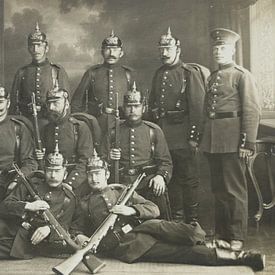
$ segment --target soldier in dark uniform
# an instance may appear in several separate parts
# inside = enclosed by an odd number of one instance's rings
[[[63,156],[57,151],[48,155],[46,165],[45,174],[34,173],[30,178],[30,183],[40,196],[40,200],[33,200],[22,182],[0,205],[0,259],[6,258],[29,259],[36,255],[43,255],[56,256],[60,253],[73,251],[68,246],[64,245],[57,233],[47,220],[43,219],[42,211],[48,208],[67,232],[71,227],[72,233],[79,234],[76,227],[79,216],[75,211],[77,208],[77,201],[75,195],[67,186],[62,184],[63,180],[66,175],[66,169],[63,164]]]
[[[165,138],[161,129],[154,123],[142,120],[142,116],[145,110],[145,98],[140,92],[136,90],[136,86],[134,81],[133,88],[124,95],[124,102],[123,109],[126,120],[121,122],[119,128],[119,140],[120,148],[115,148],[114,139],[115,134],[111,134],[111,140],[105,142],[103,152],[107,155],[108,143],[110,142],[112,148],[110,152],[110,160],[120,161],[120,183],[127,184],[133,182],[138,175],[143,171],[148,175],[140,184],[138,188],[138,193],[157,204],[160,209],[161,214],[161,218],[167,219],[171,219],[170,206],[167,191],[167,184],[169,183],[172,173],[172,162],[168,147]]]
[[[47,93],[47,107],[48,111],[47,116],[50,122],[42,128],[41,135],[42,143],[45,148],[46,154],[53,151],[57,143],[59,145],[60,151],[68,162],[68,175],[66,178],[65,182],[75,190],[78,196],[77,188],[87,179],[86,168],[88,158],[92,156],[93,150],[93,140],[91,132],[89,128],[85,122],[78,120],[71,116],[69,98],[68,100],[69,95],[67,91],[60,87],[56,86],[55,88]],[[36,150],[38,159],[42,159],[44,154]]]
[[[213,56],[219,67],[218,70],[214,71],[209,78],[208,89],[205,101],[205,120],[203,136],[201,143],[201,150],[205,152],[209,162],[212,184],[212,188],[215,198],[215,225],[216,237],[227,241],[231,243],[231,248],[236,250],[241,249],[246,236],[247,229],[248,209],[248,201],[247,184],[245,174],[245,161],[247,157],[253,153],[256,139],[260,115],[260,109],[258,93],[254,79],[250,72],[240,66],[236,65],[233,60],[233,56],[235,52],[235,42],[239,39],[239,35],[231,30],[223,29],[215,29],[210,33],[213,40]]]
[[[112,124],[113,118],[113,111],[116,106],[116,93],[118,93],[118,106],[123,106],[123,96],[125,92],[129,90],[133,82],[133,70],[127,66],[121,65],[120,60],[124,54],[122,47],[122,41],[112,31],[111,35],[103,40],[101,49],[101,53],[104,60],[103,64],[99,64],[91,67],[86,71],[79,85],[74,94],[72,101],[72,112],[87,112],[97,117],[102,130],[102,133],[105,134]]]
[[[8,92],[2,87],[0,87],[0,157],[0,203],[5,196],[7,191],[9,192],[16,186],[17,182],[17,178],[12,171],[12,165],[14,162],[18,164],[26,175],[37,169],[37,163],[34,157],[33,152],[33,148],[34,144],[32,139],[31,132],[22,121],[12,116],[8,116],[8,109],[10,105],[10,100]]]
[[[204,85],[201,78],[200,72],[196,70],[191,66],[184,63],[180,60],[180,56],[181,50],[180,45],[180,41],[172,36],[169,28],[167,34],[161,36],[159,44],[160,55],[163,65],[156,72],[153,79],[149,102],[152,118],[162,129],[166,138],[173,162],[173,174],[169,188],[170,198],[173,215],[183,207],[186,223],[198,220],[198,189],[199,179],[195,156],[201,128],[201,124],[204,95]]]
[[[13,83],[11,95],[11,103],[10,114],[21,114],[31,119],[32,111],[30,103],[32,102],[31,98],[34,92],[37,105],[38,116],[40,124],[44,124],[43,121],[46,117],[46,93],[54,87],[56,80],[58,80],[59,84],[70,93],[68,77],[64,69],[59,65],[51,63],[47,58],[47,54],[49,50],[48,42],[45,33],[41,32],[37,23],[36,27],[34,32],[29,34],[28,39],[28,49],[32,59],[32,63],[25,66],[19,69],[16,74]]]
[[[249,251],[235,252],[218,248],[209,248],[203,244],[204,242],[205,233],[196,221],[192,225],[182,222],[174,222],[155,219],[159,214],[158,206],[134,192],[132,196],[126,205],[117,205],[117,201],[124,189],[119,184],[113,185],[108,185],[107,180],[110,175],[106,163],[95,156],[90,161],[88,167],[88,181],[92,192],[81,201],[81,206],[85,214],[83,217],[86,223],[86,232],[82,229],[89,237],[110,213],[118,214],[118,218],[113,227],[103,239],[99,246],[98,251],[125,262],[130,263],[146,261],[153,262],[198,264],[201,265],[246,265],[250,266],[255,270],[260,270],[264,268],[265,257],[259,253]],[[82,236],[81,241],[84,242],[84,237]]]

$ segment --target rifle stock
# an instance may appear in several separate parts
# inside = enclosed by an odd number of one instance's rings
[[[71,256],[61,263],[52,269],[56,274],[63,275],[69,275],[78,265],[85,257],[91,256],[95,253],[98,246],[103,238],[114,225],[118,216],[118,214],[110,213],[90,238],[86,245],[81,249],[77,251]],[[118,200],[117,205],[125,205],[130,198],[140,182],[145,177],[145,173],[137,177],[133,184],[128,185]],[[89,269],[91,272],[93,274],[103,267],[105,266],[103,264],[96,269]],[[91,251],[92,255],[88,255],[88,253]]]

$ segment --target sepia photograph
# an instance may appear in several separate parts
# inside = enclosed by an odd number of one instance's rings
[[[85,274],[114,275],[165,275],[169,274],[198,275],[275,275],[275,4],[275,0],[0,0],[0,275],[76,275]]]

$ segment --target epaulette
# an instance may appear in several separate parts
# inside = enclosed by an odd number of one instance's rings
[[[90,69],[87,70],[92,70],[90,71],[96,70],[102,67],[102,64],[98,64],[94,65],[88,68]]]
[[[79,124],[85,123],[79,120],[74,117],[70,116],[72,117],[68,117],[70,118],[68,119],[71,123],[81,125]]]
[[[134,71],[134,69],[128,66],[122,65],[121,67],[128,71],[132,71],[130,72]]]
[[[71,190],[65,183],[64,185],[63,183],[62,188],[64,191],[67,197],[72,198],[76,199],[74,198],[76,198],[75,192],[74,194],[73,190]]]
[[[57,69],[61,69],[63,67],[61,65],[50,62],[50,65],[57,68]]]
[[[185,63],[183,63],[181,67],[187,71],[191,73],[192,71],[196,71],[195,70],[192,66]]]
[[[242,72],[243,73],[245,73],[247,70],[241,66],[237,65],[233,66],[238,70]]]
[[[27,118],[23,116],[11,115],[9,115],[10,120],[20,125],[20,126],[22,125],[24,126],[32,132],[33,132],[33,125],[31,121]]]
[[[144,124],[145,124],[151,128],[156,129],[162,130],[161,129],[158,125],[154,123],[149,121],[143,120]]]

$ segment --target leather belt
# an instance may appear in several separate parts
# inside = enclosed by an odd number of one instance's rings
[[[120,174],[124,175],[133,176],[137,175],[143,172],[145,172],[147,175],[156,173],[156,165],[152,164],[154,165],[146,165],[138,167],[132,168],[128,168],[124,167],[121,169],[120,170]]]
[[[210,112],[208,113],[208,117],[211,119],[218,119],[233,118],[240,117],[241,115],[241,111],[235,111],[231,112],[220,112],[222,113]]]

